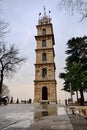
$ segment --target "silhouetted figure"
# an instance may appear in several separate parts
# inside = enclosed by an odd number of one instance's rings
[[[12,96],[10,102],[12,105],[13,101],[13,97]]]
[[[19,100],[18,97],[16,103],[19,104]]]
[[[30,105],[32,101],[30,98],[28,102]]]

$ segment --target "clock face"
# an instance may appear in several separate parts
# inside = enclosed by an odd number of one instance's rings
[[[43,18],[43,24],[46,24],[47,22],[47,18]]]
[[[46,24],[46,21],[43,21],[43,24]]]

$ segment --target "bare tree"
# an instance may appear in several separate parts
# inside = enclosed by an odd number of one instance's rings
[[[7,85],[3,84],[1,97],[6,96],[10,97],[9,96],[10,92],[10,90],[9,90]]]
[[[59,5],[58,3],[59,9],[64,9],[70,13],[73,14],[77,12],[82,15],[82,19],[81,20],[83,20],[85,18],[87,18],[87,0],[60,0]]]
[[[2,42],[5,36],[8,32],[9,31],[8,28],[9,24],[6,22],[5,21],[5,20],[0,19],[0,44]]]
[[[6,44],[8,43],[5,43],[5,39],[4,38],[8,32],[8,26],[9,26],[7,22],[5,22],[5,20],[1,18],[1,15],[0,16],[0,99],[1,97],[1,96],[3,89],[2,90],[3,86],[3,82],[4,78],[8,78],[9,76],[13,76],[13,75],[18,69],[20,65],[25,62],[26,58],[24,58],[20,56],[19,55],[19,48],[18,50],[14,44],[7,46]],[[1,0],[0,1],[1,3]],[[0,13],[1,14],[1,11]]]
[[[12,77],[14,73],[18,70],[19,66],[24,62],[25,62],[26,59],[20,56],[19,55],[19,49],[16,48],[15,45],[11,45],[8,47],[5,43],[1,43],[0,46],[0,95],[2,92],[3,82],[4,78],[8,78],[10,75]]]
[[[8,32],[9,31],[8,27],[9,25],[3,17],[2,19],[3,15],[2,17],[3,11],[3,9],[1,7],[2,0],[0,0],[0,44],[2,42],[5,36]]]

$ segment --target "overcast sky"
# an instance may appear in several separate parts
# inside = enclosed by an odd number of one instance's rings
[[[9,79],[8,81],[5,81],[5,85],[6,83],[9,87],[10,91],[10,96],[13,96],[16,100],[16,98],[25,99],[34,98],[34,84],[33,80],[35,79],[35,69],[34,65],[35,61],[35,54],[36,42],[34,36],[37,35],[36,25],[38,24],[39,15],[40,11],[43,15],[43,11],[45,5],[46,8],[46,12],[48,15],[49,10],[51,11],[50,16],[52,19],[53,27],[54,31],[55,43],[55,56],[56,70],[57,90],[58,96],[58,100],[62,98],[63,99],[66,97],[65,93],[61,91],[61,90],[63,86],[63,82],[62,80],[58,78],[59,73],[64,71],[65,63],[65,57],[66,59],[65,51],[67,47],[66,45],[67,41],[73,37],[77,37],[86,35],[87,33],[87,20],[81,21],[83,22],[80,21],[81,17],[80,15],[76,14],[73,16],[69,15],[64,11],[59,11],[58,8],[58,0],[3,0],[1,4],[2,10],[3,8],[3,13],[2,15],[9,24],[10,32],[11,33],[7,34],[6,40],[8,44],[16,44],[17,47],[20,48],[20,54],[28,59],[26,63],[22,65],[22,66],[19,71],[15,74],[13,79]]]

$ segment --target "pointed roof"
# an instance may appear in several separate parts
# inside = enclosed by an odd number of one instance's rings
[[[44,9],[43,14],[42,16],[40,12],[39,15],[38,25],[50,24],[51,23],[51,19],[49,15],[46,14],[46,9],[44,5]],[[49,13],[51,12],[50,10]]]

